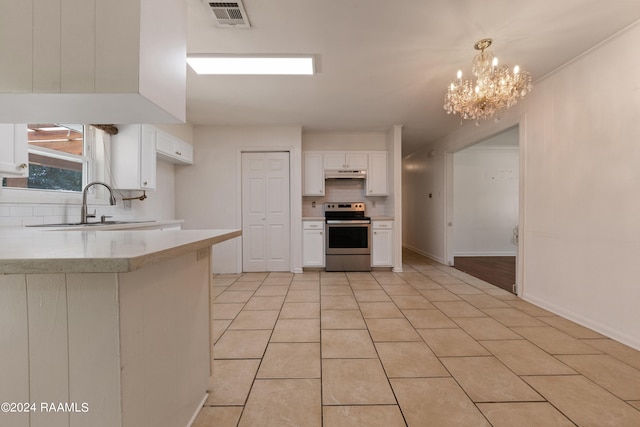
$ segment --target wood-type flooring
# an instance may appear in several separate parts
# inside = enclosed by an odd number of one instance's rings
[[[510,292],[513,292],[513,285],[515,284],[516,256],[485,256],[469,257],[465,256],[463,257],[454,257],[454,268],[490,283]]]

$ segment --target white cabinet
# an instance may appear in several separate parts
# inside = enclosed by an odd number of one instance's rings
[[[27,128],[25,124],[0,124],[0,176],[21,177],[27,177],[29,173],[28,164],[28,153]]]
[[[159,129],[157,131],[156,144],[157,156],[172,163],[181,164],[193,164],[193,146]]]
[[[156,183],[156,145],[157,129],[151,125],[118,125],[119,133],[112,137],[112,151],[111,168],[114,188],[126,190],[154,190]]]
[[[324,153],[324,169],[335,170],[345,169],[360,170],[366,170],[368,166],[367,161],[367,153],[332,153]]]
[[[325,193],[325,182],[324,175],[323,154],[315,152],[313,153],[304,153],[304,167],[303,196],[323,196]]]
[[[373,153],[369,153],[368,158],[368,167],[366,187],[366,192],[367,196],[388,196],[388,191],[387,156],[387,152],[375,152]]]
[[[393,221],[372,221],[372,267],[393,267]]]
[[[324,221],[303,221],[303,267],[324,267],[325,263],[325,249],[324,226]]]

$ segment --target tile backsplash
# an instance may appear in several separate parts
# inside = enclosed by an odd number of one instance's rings
[[[365,197],[365,180],[329,180],[325,182],[325,195],[321,197],[303,197],[302,208],[302,217],[319,217],[324,216],[323,204],[327,202],[364,202],[366,205],[366,215],[373,217],[386,215],[385,209],[387,197]],[[315,209],[312,205],[314,201],[316,204]]]
[[[77,204],[48,204],[26,203],[0,203],[0,226],[18,226],[72,222],[78,222],[80,219],[80,214],[81,206]],[[89,206],[89,212],[92,213],[96,208],[97,221],[103,215],[107,215],[119,220],[123,220],[134,219],[136,214],[135,210],[124,210],[121,205],[112,206],[106,205]]]

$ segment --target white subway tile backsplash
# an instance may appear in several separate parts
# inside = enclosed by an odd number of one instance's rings
[[[33,216],[33,207],[30,205],[15,205],[10,207],[10,216],[13,217],[26,217]]]
[[[325,184],[325,196],[321,197],[303,197],[302,212],[302,217],[323,216],[324,214],[323,204],[327,202],[364,202],[366,205],[366,214],[369,216],[385,216],[386,201],[387,197],[365,197],[365,182],[361,180],[328,180]],[[317,203],[315,207],[312,206],[313,202]]]

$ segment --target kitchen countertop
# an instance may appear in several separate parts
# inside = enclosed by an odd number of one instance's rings
[[[309,217],[303,217],[302,220],[305,221],[325,221],[325,217],[323,216],[311,216]]]
[[[50,228],[12,228],[0,229],[0,273],[74,273],[97,272],[128,272],[213,245],[240,236],[242,231],[236,229],[212,230],[98,230],[93,227],[89,230],[71,230],[57,229],[53,233]]]
[[[370,218],[373,220],[371,221],[393,221],[394,219],[394,217],[390,216],[374,216]]]

